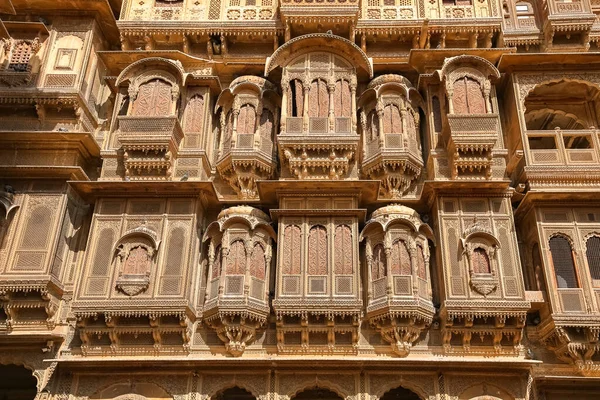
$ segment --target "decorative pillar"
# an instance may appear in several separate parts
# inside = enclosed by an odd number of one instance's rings
[[[335,83],[329,82],[328,82],[327,86],[329,99],[328,122],[329,128],[329,132],[334,134],[335,130],[335,120],[336,114],[335,116],[334,101],[335,87]]]
[[[234,105],[234,107],[232,111],[233,116],[232,129],[231,145],[230,148],[235,148],[237,139],[237,126],[238,118],[240,111],[239,105]]]
[[[287,77],[282,77],[281,87],[282,87],[281,113],[280,130],[281,134],[285,134],[286,130],[287,115],[289,88],[289,83],[286,78]]]
[[[309,105],[310,81],[307,76],[304,81],[303,84],[303,93],[304,91],[303,100],[303,133],[304,133],[308,132],[309,124],[309,118],[308,111]]]
[[[356,88],[357,84],[355,75],[354,77],[353,75],[350,85],[351,91],[351,126],[352,132],[356,132],[357,134],[357,124],[356,115],[357,111],[356,98]]]

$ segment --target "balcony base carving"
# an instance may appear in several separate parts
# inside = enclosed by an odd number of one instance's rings
[[[274,169],[274,164],[263,161],[259,159],[252,159],[245,157],[238,160],[233,151],[228,156],[217,163],[217,168],[220,174],[223,178],[235,191],[240,199],[254,199],[258,198],[256,180],[267,180],[272,176]]]
[[[226,311],[219,311],[205,318],[207,325],[215,331],[220,340],[224,343],[227,353],[235,357],[241,356],[244,352],[247,346],[253,342],[258,336],[259,331],[264,327],[268,315],[268,311],[264,313]]]
[[[389,343],[394,354],[400,357],[407,357],[412,347],[418,340],[423,332],[428,328],[432,321],[433,313],[433,308],[431,314],[425,315],[415,312],[393,312],[371,318],[370,321],[371,326],[378,330],[384,340]]]
[[[130,353],[134,347],[137,351],[158,355],[164,353],[179,353],[188,354],[190,348],[193,322],[185,312],[169,311],[156,312],[139,310],[124,310],[113,312],[90,312],[76,309],[74,313],[77,320],[77,330],[79,334],[81,354],[85,356],[109,353],[117,355]]]
[[[554,352],[557,358],[566,363],[574,365],[583,375],[590,376],[600,376],[600,328],[597,321],[595,326],[584,326],[573,324],[561,324],[555,325],[554,321],[539,328],[539,333],[540,341],[545,347]],[[586,317],[581,316],[582,319]]]
[[[7,282],[0,285],[0,307],[2,307],[6,316],[4,323],[6,331],[10,332],[19,331],[39,330],[40,329],[52,331],[56,324],[57,314],[60,304],[60,300],[54,291],[50,291],[50,284],[18,282]],[[0,328],[3,321],[0,320]]]
[[[293,310],[276,310],[277,324],[277,343],[278,351],[284,353],[353,354],[357,352],[358,347],[361,312],[353,310],[313,310],[307,311],[297,308]]]
[[[440,313],[443,324],[441,329],[444,353],[468,353],[468,354],[480,352],[480,347],[485,347],[485,353],[492,353],[496,355],[510,355],[519,356],[524,354],[524,348],[521,344],[526,318],[527,308],[520,310],[490,310],[481,311],[453,310],[443,307]],[[478,339],[483,346],[477,346],[477,341],[472,339]],[[457,338],[462,345],[456,345]]]
[[[385,155],[381,155],[372,160],[366,161],[363,165],[363,172],[371,179],[381,181],[380,193],[380,197],[386,199],[401,199],[421,174],[422,166],[409,160],[401,159],[394,157],[387,158]]]
[[[280,136],[279,141],[283,157],[288,166],[291,175],[298,179],[304,180],[309,179],[323,179],[336,180],[346,178],[351,167],[358,144],[358,138],[345,143],[336,145],[323,143],[319,144],[308,144],[298,143],[288,144],[288,138],[283,139]]]

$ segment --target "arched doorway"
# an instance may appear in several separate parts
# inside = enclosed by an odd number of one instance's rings
[[[421,398],[415,393],[408,389],[402,387],[398,387],[390,390],[383,395],[380,400],[421,400]]]
[[[313,388],[304,390],[292,398],[292,400],[343,400],[341,396],[334,392],[330,390],[322,388],[315,387]]]
[[[248,391],[242,388],[235,386],[237,387],[229,388],[220,392],[216,395],[214,397],[215,400],[256,400],[255,396]]]
[[[36,397],[37,391],[37,383],[36,379],[29,370],[21,366],[11,364],[9,365],[0,365],[0,393],[0,400],[32,400]]]

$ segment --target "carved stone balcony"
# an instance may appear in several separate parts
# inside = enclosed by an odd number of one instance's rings
[[[368,303],[366,316],[372,326],[379,331],[383,339],[390,344],[394,353],[402,357],[408,356],[411,348],[432,321],[435,311],[432,301],[431,282],[429,271],[429,249],[427,239],[434,236],[428,225],[424,224],[416,211],[404,206],[393,205],[380,208],[373,213],[371,219],[366,225],[361,235],[361,240],[366,239],[366,261],[369,278]],[[396,229],[390,229],[395,223]]]
[[[287,117],[285,129],[278,137],[278,145],[281,159],[287,164],[291,175],[299,179],[341,179],[346,177],[351,168],[359,142],[359,136],[351,130],[351,118],[336,118],[334,124],[330,124],[327,118],[320,118],[316,117],[308,119],[306,125],[301,117]]]
[[[324,2],[317,2],[310,0],[281,0],[280,11],[282,17],[284,21],[288,20],[292,22],[312,22],[319,19],[319,22],[328,22],[332,20],[348,22],[356,19],[359,12],[359,0],[336,0]]]
[[[590,45],[590,35],[596,16],[592,11],[589,1],[585,0],[566,1],[556,0],[548,0],[544,2],[544,14],[545,18],[544,31],[547,51],[571,51],[575,50],[584,51],[588,50]]]
[[[474,177],[491,179],[493,161],[492,152],[498,138],[499,122],[498,114],[460,115],[449,114],[448,119],[450,130],[450,139],[448,145],[448,151],[452,158],[452,178],[457,179]]]
[[[570,130],[554,129],[556,130],[526,130],[527,149],[525,172],[527,178],[531,184],[559,185],[563,182],[570,182],[570,184],[585,185],[600,183],[600,131],[596,129]]]
[[[225,345],[227,352],[234,356],[241,356],[247,345],[257,339],[257,334],[264,326],[270,313],[268,284],[272,250],[272,240],[276,236],[269,223],[269,217],[260,210],[247,206],[235,206],[220,212],[217,221],[208,226],[203,240],[210,240],[209,249],[209,274],[204,311],[204,321],[214,330]]]
[[[183,132],[176,116],[153,117],[119,116],[119,131],[116,136],[123,148],[124,156],[125,176],[132,179],[147,180],[167,180],[171,177],[172,169],[179,145],[183,137]]]

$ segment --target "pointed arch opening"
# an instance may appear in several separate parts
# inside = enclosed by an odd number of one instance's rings
[[[579,286],[576,274],[571,243],[564,236],[555,236],[550,239],[549,243],[550,251],[555,273],[556,283],[558,288],[578,288]]]
[[[338,394],[328,389],[316,387],[309,389],[307,389],[299,393],[292,397],[292,400],[343,400],[343,398]]]
[[[31,371],[24,367],[18,365],[10,364],[8,365],[0,365],[0,393],[0,399],[13,400],[31,400],[35,399],[37,392],[37,379],[32,375]]]
[[[397,387],[386,392],[379,400],[421,400],[421,397],[412,391],[408,389],[401,387]]]
[[[222,391],[213,396],[212,399],[217,400],[256,400],[256,397],[251,393],[245,389],[235,386],[236,387],[229,388]]]

